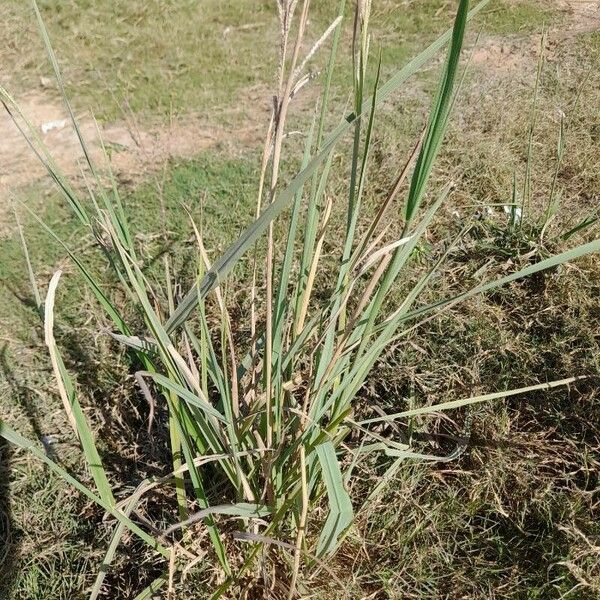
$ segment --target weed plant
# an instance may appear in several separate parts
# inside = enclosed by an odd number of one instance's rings
[[[230,247],[213,262],[204,243],[203,226],[189,215],[197,250],[197,282],[183,295],[169,258],[165,259],[162,281],[147,276],[133,219],[127,216],[107,161],[101,168],[93,163],[66,95],[58,64],[38,8],[34,7],[50,60],[84,155],[85,196],[63,176],[32,125],[6,90],[0,90],[2,102],[58,187],[74,215],[91,234],[118,281],[118,289],[127,300],[126,311],[86,264],[84,258],[67,246],[46,223],[39,223],[63,247],[113,326],[112,336],[132,353],[136,382],[151,407],[168,407],[168,422],[152,425],[167,428],[173,465],[164,477],[145,480],[127,497],[118,496],[54,336],[54,304],[61,273],[56,271],[43,298],[28,260],[31,283],[60,395],[70,423],[80,442],[91,480],[77,480],[35,443],[0,421],[0,436],[37,457],[114,520],[113,535],[89,598],[98,598],[123,536],[133,534],[164,559],[165,573],[137,596],[144,599],[188,572],[208,553],[220,575],[212,597],[222,596],[259,574],[265,586],[291,598],[306,588],[312,574],[323,570],[338,581],[327,562],[351,530],[355,511],[375,501],[404,461],[450,461],[461,453],[462,445],[445,457],[422,454],[406,440],[382,433],[381,424],[402,422],[504,397],[570,384],[576,377],[364,418],[358,414],[356,398],[383,352],[419,326],[466,299],[599,250],[599,240],[529,263],[525,268],[424,305],[422,298],[440,267],[467,229],[448,241],[424,273],[413,281],[411,267],[426,233],[441,206],[451,201],[454,184],[448,181],[436,198],[427,197],[428,183],[447,128],[460,76],[460,59],[466,25],[489,3],[485,0],[469,11],[467,0],[459,0],[454,26],[384,83],[380,82],[380,65],[373,55],[369,33],[370,0],[359,0],[353,8],[340,0],[339,15],[310,49],[305,39],[311,0],[277,0],[280,28],[276,86],[257,185],[256,218]],[[403,162],[394,184],[369,218],[362,209],[379,106],[426,63],[448,47],[426,127]],[[315,84],[307,68],[314,56],[330,49],[315,116],[304,138],[304,149],[298,174],[288,180],[283,176],[289,111],[304,86]],[[348,19],[352,24],[353,84],[351,98],[352,110],[326,135],[330,91],[342,29]],[[165,528],[136,516],[136,509],[146,494],[156,487],[174,488],[173,524]],[[362,462],[376,454],[394,459],[365,499],[351,499],[346,485]],[[241,340],[230,309],[230,299],[237,291],[229,288],[227,276],[249,256],[251,274],[245,309],[234,316],[250,334]],[[343,197],[329,185],[337,150],[349,138],[349,171]],[[332,234],[332,213],[344,201],[344,235]],[[407,292],[399,304],[390,308],[390,294],[400,283]],[[274,219],[286,219],[287,237],[276,240]],[[512,204],[511,229],[517,226],[516,210]]]

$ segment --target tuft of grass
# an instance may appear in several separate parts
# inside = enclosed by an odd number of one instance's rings
[[[342,532],[345,528],[339,523],[344,523],[344,519],[348,519],[348,514],[351,509],[348,505],[346,498],[343,494],[343,483],[346,479],[350,479],[348,473],[355,469],[359,469],[363,468],[363,462],[358,458],[354,457],[349,470],[344,473],[344,478],[340,477],[341,473],[336,470],[335,464],[337,460],[336,454],[327,454],[328,450],[321,448],[322,444],[317,446],[315,451],[320,464],[325,467],[323,475],[324,483],[324,488],[322,485],[320,494],[326,491],[328,495],[332,498],[331,504],[332,510],[330,514],[335,516],[333,519],[327,518],[326,522],[331,521],[328,526],[332,537]],[[162,335],[161,328],[160,319],[155,319],[150,309],[148,311],[148,302],[145,301],[144,294],[144,287],[147,283],[136,270],[137,264],[143,264],[136,261],[132,261],[124,254],[119,246],[122,241],[121,236],[125,239],[128,237],[126,231],[115,227],[114,231],[110,233],[114,246],[119,254],[119,259],[127,272],[127,277],[130,281],[135,293],[139,296],[143,311],[145,312],[146,324],[139,320],[131,322],[139,329],[146,327],[154,328],[154,331],[158,332],[163,339],[167,339]],[[211,336],[207,334],[205,329],[203,329],[202,321],[200,321],[201,332],[204,331],[201,337],[197,352],[200,357],[200,361],[201,365],[204,361],[208,362],[208,354],[203,354],[203,352],[208,352],[206,349],[210,343],[214,344],[217,352],[219,349],[224,356],[225,354],[223,350],[227,347],[229,343],[228,336],[230,332],[231,325],[227,323],[228,319],[225,313],[221,307],[221,303],[216,296],[216,305],[212,306],[204,307],[200,304],[199,309],[201,312],[201,319],[205,319],[204,314],[211,321],[206,321],[220,333],[219,339],[211,340]],[[175,387],[174,381],[166,381],[155,375],[150,377],[160,385],[156,389],[162,389],[163,395],[168,402],[169,402],[170,410],[177,414],[177,399],[172,397],[169,393],[175,391],[176,395],[179,393],[179,389]],[[157,294],[155,291],[151,300],[161,299],[169,309],[172,312],[172,299],[174,295],[171,289],[169,270],[163,278],[167,280],[166,289],[159,290]],[[281,539],[273,538],[264,539],[259,537],[255,534],[254,538],[250,537],[253,534],[249,534],[245,539],[246,542],[261,542],[266,549],[274,545],[277,549],[276,543],[279,542],[283,543]],[[408,454],[407,449],[392,446],[386,450],[385,447],[385,443],[390,444],[389,437],[385,437],[384,441],[378,442],[384,444],[375,450],[381,450],[383,449],[387,457],[390,458],[394,456],[394,452],[398,452]],[[220,389],[216,395],[212,391],[212,395],[205,393],[205,396],[214,399],[215,404],[226,412],[228,408],[224,403],[220,391]],[[247,515],[249,513],[243,511],[248,509],[247,503],[243,505],[239,502],[233,505],[229,504],[228,511],[237,511],[237,514],[241,516]],[[186,436],[182,436],[180,431],[176,431],[179,436],[179,442],[175,441],[173,435],[171,435],[171,442],[174,448],[173,454],[178,455],[177,448],[178,446],[183,448],[185,444],[183,442]],[[312,252],[321,253],[318,243],[321,238],[321,235],[318,230],[313,229],[315,238],[310,244],[316,244],[313,248]],[[318,529],[323,521],[324,515],[317,513],[312,521],[315,521],[308,526],[313,528]],[[194,405],[198,406],[198,398],[189,395],[189,390],[179,398],[187,401]],[[286,555],[283,551],[281,555],[277,556],[277,551],[274,552],[268,551],[271,558],[276,562],[280,560],[286,561],[280,557]],[[156,289],[159,283],[159,275],[153,273],[150,285]],[[420,198],[419,199],[419,194],[413,191],[411,195],[412,200],[417,200],[409,205],[411,206],[418,206]],[[214,547],[217,554],[221,551],[217,534],[215,534],[213,540]],[[435,123],[438,122],[436,115],[443,115],[444,111],[440,109],[440,112],[434,112],[434,118],[432,118],[433,127],[436,128]],[[215,487],[222,488],[230,484],[224,484],[217,475]],[[390,591],[395,589],[395,581],[386,581],[385,585]],[[435,140],[436,136],[432,135],[427,137],[427,148],[431,148],[432,140]],[[184,381],[189,388],[189,377],[186,371],[182,368]],[[356,192],[350,192],[352,201],[355,202],[358,196],[360,198],[360,191]],[[201,266],[204,261],[206,262],[203,256],[202,248],[200,246],[200,257],[198,258]],[[171,420],[171,426],[172,430],[178,428],[177,419]],[[418,176],[412,180],[416,182],[413,189],[419,190],[419,178]],[[354,176],[360,181],[361,176],[355,167],[353,170]],[[222,360],[223,370],[225,371],[227,367],[227,359],[223,356]],[[260,427],[264,427],[268,428],[268,423],[269,417],[267,412],[265,420],[265,425],[260,424]],[[231,293],[231,288],[227,288],[224,292],[225,297],[230,298],[229,293]],[[415,255],[419,255],[419,252],[427,253],[415,246]],[[426,172],[421,165],[421,168],[417,167],[417,174]],[[192,482],[196,484],[197,489],[195,494],[198,494],[199,487],[194,480],[196,476],[192,475]],[[361,157],[356,155],[356,160],[354,161],[358,166],[361,161]],[[260,507],[256,507],[252,510],[257,514],[263,509]],[[304,289],[310,289],[308,284],[305,282],[310,281],[310,276],[309,279],[305,280]],[[202,241],[204,236],[198,234],[199,246]],[[292,395],[296,392],[296,388],[293,387],[296,384],[292,382],[292,391]],[[307,556],[305,561],[309,562],[313,559],[311,556]],[[126,336],[125,340],[132,344],[132,339]],[[243,537],[234,538],[236,541],[244,541]],[[302,523],[302,512],[300,512],[300,517],[297,522]],[[235,480],[236,474],[226,474],[231,479],[232,475]],[[233,422],[229,416],[225,415],[229,423]],[[356,425],[350,421],[343,424],[347,425]],[[371,124],[365,124],[368,133]],[[351,230],[352,226],[352,219],[350,219],[350,226],[347,231]],[[304,269],[300,269],[301,276],[306,272]],[[356,435],[364,434],[368,436],[368,433],[363,431]],[[144,269],[143,275],[148,276],[148,272]],[[425,151],[421,156],[427,157],[427,151]],[[328,544],[328,537],[326,536],[324,544]],[[355,91],[360,92],[360,83]],[[231,437],[231,440],[237,440],[235,435]],[[341,335],[343,340],[344,331],[341,330]],[[164,583],[166,586],[168,578],[165,578]],[[306,227],[306,231],[311,231],[310,227]],[[201,514],[205,517],[208,513],[205,512]],[[498,546],[502,549],[504,542]],[[287,250],[284,250],[285,254],[282,255],[287,256]],[[261,351],[259,347],[257,351],[260,355]],[[164,359],[170,360],[166,354]],[[281,250],[276,247],[275,248],[279,253]],[[386,253],[378,255],[385,257]],[[351,531],[347,533],[349,536],[353,533]],[[315,309],[315,310],[319,310],[319,304]],[[185,458],[189,463],[189,456]],[[282,264],[285,267],[285,258]],[[178,375],[181,384],[181,375]],[[407,415],[405,410],[405,416],[410,416],[410,413]],[[409,429],[412,429],[412,424],[411,422]],[[342,463],[344,469],[347,465]],[[336,260],[332,263],[336,266]],[[200,266],[201,272],[204,267]],[[308,239],[310,242],[311,238],[309,235]],[[202,313],[203,309],[205,311],[203,316]],[[175,464],[176,457],[173,457]],[[358,190],[360,190],[360,185],[358,185]],[[122,228],[122,223],[118,226]],[[276,333],[278,328],[274,328]],[[142,354],[142,360],[144,360],[144,356]],[[224,555],[219,555],[222,559]],[[130,276],[133,272],[134,277]],[[412,254],[411,259],[415,257]],[[327,300],[327,296],[325,296],[325,301]],[[178,364],[175,366],[181,368]],[[284,388],[285,392],[289,391]],[[506,393],[501,391],[500,394]],[[301,456],[299,461],[302,462]],[[323,505],[317,504],[318,507]],[[367,140],[369,136],[367,132]],[[432,155],[436,155],[434,151]],[[421,160],[429,160],[426,158]],[[323,214],[327,214],[326,210]],[[143,285],[139,285],[141,281]],[[293,322],[297,322],[295,318]],[[196,324],[194,320],[192,324]],[[210,360],[214,360],[211,356]],[[412,416],[416,416],[414,412]],[[185,447],[183,452],[185,455]],[[178,454],[182,454],[180,450]],[[419,458],[423,458],[423,456],[419,456]],[[302,481],[302,477],[300,477],[300,481]],[[180,497],[178,501],[182,501]],[[299,556],[297,552],[295,556]],[[227,569],[224,565],[223,569]],[[274,252],[275,256],[278,253]],[[412,293],[409,289],[409,294]],[[273,352],[273,347],[270,351]],[[207,376],[210,375],[210,370]],[[287,582],[284,577],[284,582]],[[318,207],[322,210],[324,208]],[[202,399],[198,393],[201,401]],[[431,409],[427,409],[429,412]],[[566,256],[562,258],[567,258]],[[260,316],[258,320],[260,321]],[[219,401],[219,396],[221,397]],[[333,413],[335,416],[335,411]],[[362,446],[360,448],[362,451]],[[235,460],[235,455],[233,457]],[[389,523],[387,525],[389,528]]]

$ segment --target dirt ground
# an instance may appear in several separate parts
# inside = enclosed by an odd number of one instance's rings
[[[163,126],[140,126],[133,118],[104,125],[98,125],[90,114],[76,115],[82,135],[91,150],[92,157],[99,162],[104,160],[102,141],[108,150],[112,168],[119,178],[126,182],[137,181],[147,172],[151,171],[171,157],[183,158],[192,156],[210,147],[235,140],[247,143],[257,137],[257,127],[251,125],[245,129],[227,130],[206,125],[198,116],[192,115]],[[66,175],[76,175],[79,171],[79,161],[84,157],[78,139],[61,100],[42,90],[35,90],[19,98],[20,107],[60,167]],[[34,183],[45,175],[45,170],[26,142],[7,111],[3,111],[0,117],[0,187],[12,189]]]

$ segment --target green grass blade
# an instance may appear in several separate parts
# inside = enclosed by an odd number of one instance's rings
[[[169,581],[169,576],[167,572],[157,578],[148,586],[133,599],[136,600],[152,600],[156,598],[156,594],[159,593],[163,586]]]
[[[274,311],[275,324],[273,330],[273,345],[272,352],[275,365],[274,397],[279,398],[281,393],[280,384],[283,378],[281,365],[283,350],[283,331],[286,316],[289,310],[288,304],[293,304],[293,300],[289,303],[289,283],[294,257],[296,239],[300,217],[300,211],[302,203],[302,188],[297,194],[290,219],[286,246],[281,268]],[[308,163],[314,138],[315,120],[313,119],[305,144],[302,167],[303,170]],[[281,405],[279,401],[275,408],[275,420],[278,426],[281,419]]]
[[[437,93],[429,119],[427,130],[415,168],[407,200],[405,215],[406,222],[410,223],[418,209],[422,198],[447,126],[449,111],[452,104],[454,84],[458,67],[468,16],[468,0],[461,0],[458,9],[453,30],[451,44],[449,50],[441,83]]]
[[[361,339],[358,354],[362,355],[366,349],[369,341],[369,337],[379,314],[386,295],[394,281],[398,273],[408,261],[437,212],[450,194],[451,188],[450,184],[443,188],[436,200],[427,211],[411,234],[409,242],[395,250],[392,262],[385,275],[379,290],[365,311],[366,322],[364,326],[358,327],[352,339]]]
[[[27,270],[34,299],[38,313],[42,316],[42,303],[41,296],[35,276],[23,230],[17,211],[15,209],[14,213],[20,240],[27,268]]]
[[[337,27],[333,37],[332,45],[327,67],[321,102],[321,108],[317,136],[317,149],[320,149],[323,139],[325,123],[329,101],[329,97],[339,42],[342,30],[341,20]],[[340,0],[337,16],[343,20],[346,6],[346,0]]]
[[[156,383],[175,394],[180,398],[189,404],[198,408],[205,413],[215,418],[220,422],[227,423],[227,419],[205,399],[200,397],[168,377],[155,372],[141,371],[140,375],[153,379]]]
[[[448,305],[457,303],[468,299],[476,295],[486,293],[512,282],[529,276],[542,271],[550,269],[592,253],[600,252],[600,240],[594,240],[586,244],[581,245],[556,255],[524,268],[516,272],[501,278],[476,287],[468,291],[448,299],[441,300],[411,312],[406,315],[402,320],[403,321],[415,318],[434,311],[440,310]]]
[[[93,435],[77,398],[75,387],[67,371],[55,341],[53,332],[54,316],[54,302],[56,290],[62,271],[57,271],[51,279],[46,297],[44,309],[44,319],[45,339],[50,355],[54,373],[58,383],[59,389],[68,417],[80,440],[87,464],[102,500],[109,506],[114,506],[115,502],[108,479],[94,441]]]
[[[185,427],[183,423],[188,420],[185,407],[177,407],[169,404],[169,411],[176,413],[180,410],[176,415],[175,424],[178,428],[181,439],[181,444],[186,463],[189,470],[190,479],[198,502],[201,508],[207,508],[209,505],[203,481],[199,470],[194,461],[193,440],[192,426]],[[231,569],[229,565],[224,544],[222,540],[213,518],[210,515],[205,521],[214,550],[221,565],[226,575],[231,576]],[[206,449],[206,445],[200,438],[195,438],[195,451],[204,454]]]
[[[109,165],[109,169],[117,211],[106,193],[105,187],[98,174],[68,97],[58,62],[36,0],[32,0],[32,4],[40,32],[57,81],[59,91],[81,148],[86,162],[95,180],[98,193],[102,198],[106,209],[121,241],[131,254],[135,252],[132,239],[120,199],[115,186],[112,172],[100,130],[96,125],[102,149]],[[64,191],[71,204],[84,222],[90,222],[81,203],[77,199],[73,190],[65,181],[55,163],[50,158],[46,165],[50,174]],[[92,197],[95,208],[99,208]],[[90,196],[94,195],[90,188]],[[45,152],[46,158],[50,155]],[[40,154],[36,152],[40,158]]]
[[[57,81],[60,93],[76,133],[80,145],[87,163],[93,175],[96,176],[96,174],[92,160],[86,144],[79,127],[67,95],[56,56],[52,47],[51,42],[36,0],[32,0],[32,4],[40,32]]]
[[[110,543],[99,569],[94,585],[90,594],[89,600],[97,600],[100,593],[104,580],[116,553],[117,549],[126,530],[126,525],[122,522],[118,522],[115,527]],[[138,503],[142,492],[141,485],[130,498],[122,513],[128,518]]]
[[[560,238],[566,241],[579,232],[591,226],[599,220],[599,217],[589,216],[584,219],[577,225],[561,235]]]
[[[585,376],[578,376],[505,391],[492,393],[474,397],[413,409],[357,422],[357,424],[362,426],[370,424],[393,421],[398,419],[444,411],[498,399],[502,399],[535,391],[545,390],[569,385],[572,383],[585,379]]]
[[[325,404],[319,407],[319,411],[311,415],[312,419],[320,420],[328,408],[337,401],[337,397],[343,394],[351,398],[357,393],[378,357],[389,344],[400,338],[404,333],[403,331],[393,337],[392,333],[402,323],[434,312],[438,312],[445,308],[458,303],[479,294],[496,289],[511,282],[575,259],[590,253],[600,251],[600,239],[554,256],[502,278],[474,288],[452,298],[443,300],[408,313],[399,315],[390,322],[383,324],[381,328],[383,332],[366,352],[360,360],[356,362],[348,375],[347,383],[335,390]]]
[[[316,553],[318,557],[332,553],[336,548],[340,534],[349,526],[353,519],[353,510],[349,495],[344,486],[341,472],[334,447],[330,441],[316,447],[318,459],[320,463],[329,501],[329,513],[319,538]]]

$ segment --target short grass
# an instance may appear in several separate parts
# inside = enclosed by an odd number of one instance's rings
[[[147,118],[167,119],[174,115],[210,111],[206,116],[211,123],[247,118],[244,99],[250,88],[267,93],[273,78],[276,56],[277,17],[270,0],[243,0],[233,3],[212,0],[150,1],[136,0],[116,4],[107,0],[85,2],[46,0],[39,3],[62,67],[70,95],[80,109],[92,109],[101,120],[117,120],[125,109]],[[437,0],[402,1],[382,0],[375,3],[372,20],[375,47],[382,50],[383,76],[400,66],[450,22],[454,3]],[[2,0],[3,18],[0,30],[6,42],[3,51],[3,68],[6,77],[20,93],[39,91],[53,92],[51,70],[44,58],[44,52],[29,4],[20,0]],[[557,13],[541,0],[525,0],[517,2],[497,2],[480,21],[487,32],[501,34],[530,33],[544,22],[548,24]],[[316,41],[336,15],[337,2],[314,1],[308,39]],[[346,65],[336,72],[337,82],[346,85],[350,72],[350,56],[346,51]]]
[[[560,13],[552,2],[546,2],[542,0],[503,0],[495,3],[490,9],[488,22],[485,29],[493,34],[510,36],[528,34],[539,32],[540,25],[549,26],[558,21]]]
[[[576,388],[500,403],[474,410],[470,448],[455,464],[405,466],[392,480],[378,503],[363,515],[333,565],[355,597],[394,598],[595,598],[600,592],[599,445],[600,276],[593,259],[466,305],[419,330],[411,341],[392,350],[378,366],[379,375],[364,389],[364,400],[390,410],[528,383],[586,373],[594,377]],[[436,176],[436,186],[453,177],[458,183],[453,203],[432,235],[432,243],[477,213],[483,214],[436,283],[437,291],[452,290],[462,275],[476,277],[481,268],[500,273],[522,260],[546,203],[553,175],[558,107],[567,114],[567,155],[558,176],[563,205],[550,230],[556,235],[597,206],[600,188],[598,156],[598,36],[586,35],[571,41],[544,69],[533,157],[534,206],[521,233],[511,234],[501,207],[486,217],[481,205],[509,202],[514,169],[523,178],[535,65],[523,76],[474,74],[465,88]],[[35,463],[0,445],[3,469],[0,485],[0,517],[10,515],[12,561],[5,561],[0,596],[21,599],[79,598],[92,580],[102,547],[98,514]],[[28,243],[36,273],[44,286],[58,265],[67,269],[59,304],[60,338],[72,373],[80,375],[81,390],[96,390],[83,401],[105,439],[105,453],[118,448],[127,460],[109,461],[115,478],[128,486],[160,467],[160,455],[151,460],[144,433],[145,408],[123,366],[108,360],[111,343],[99,330],[92,300],[84,295],[62,252],[25,216]],[[211,155],[177,165],[127,195],[126,208],[141,217],[136,222],[150,275],[165,251],[175,258],[184,277],[191,233],[180,202],[202,218],[209,248],[220,249],[251,219],[257,158],[252,152],[238,159]],[[32,437],[55,438],[54,449],[63,463],[77,470],[77,450],[55,395],[37,319],[32,309],[17,235],[7,234],[0,244],[0,304],[2,385],[0,411],[16,428]],[[168,9],[196,19],[181,19],[179,35],[186,53],[195,51],[194,24],[201,22],[191,3],[128,3],[127,18],[115,24],[109,3],[48,3],[44,6],[55,38],[61,28],[67,32],[56,44],[74,70],[69,77],[82,105],[90,103],[108,119],[117,114],[111,97],[94,91],[103,78],[112,81],[115,54],[131,40],[131,25],[137,22],[137,48],[152,49],[151,20]],[[146,83],[137,58],[123,64],[123,81],[133,81],[130,102],[137,112],[163,113],[237,103],[232,91],[268,81],[269,68],[244,80],[232,75],[214,94],[195,94],[201,69],[183,69],[177,82],[165,74],[164,63],[150,58]],[[372,181],[392,181],[403,142],[418,126],[426,96],[415,101],[408,124],[392,129],[394,108],[384,116],[376,137],[377,169]],[[546,5],[531,3],[489,14],[490,28],[499,35],[537,32],[531,21],[546,20]],[[28,202],[75,246],[86,248],[87,241],[52,196],[41,196],[34,189]],[[234,69],[247,72],[271,48],[257,46],[258,32],[251,27],[238,31],[239,48],[225,40],[222,58],[235,54]],[[153,564],[141,564],[132,572],[123,556],[113,583],[118,598],[127,598],[156,572]],[[232,13],[209,1],[207,8],[210,23],[254,25],[241,15],[272,22],[266,1],[251,13],[244,2]],[[455,422],[415,423],[415,430],[432,453],[447,448],[440,435],[459,430],[466,414],[456,414]],[[393,45],[394,28],[413,3],[383,3],[378,16],[386,44]],[[358,497],[377,481],[386,464],[371,464],[352,491]],[[208,575],[199,571],[178,597],[204,597]],[[342,597],[323,576],[315,593],[322,598]],[[23,90],[42,73],[35,62],[24,66]],[[418,42],[419,19],[416,15],[404,38]],[[206,85],[215,87],[214,55],[208,61]],[[77,41],[87,22],[94,33],[84,45]],[[11,19],[24,19],[22,9],[10,1]],[[116,33],[107,40],[99,34],[109,21]],[[154,33],[171,52],[170,32]],[[423,14],[444,3],[425,2]],[[373,185],[369,192],[373,198],[384,191]],[[100,80],[89,64],[105,70]],[[449,7],[438,14],[442,24]]]

